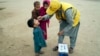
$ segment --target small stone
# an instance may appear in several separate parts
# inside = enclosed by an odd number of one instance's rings
[[[27,46],[27,47],[31,45],[26,44],[23,46]]]
[[[92,22],[95,22],[95,20],[92,20]]]

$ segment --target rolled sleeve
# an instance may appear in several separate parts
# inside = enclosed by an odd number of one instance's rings
[[[47,20],[52,19],[50,18],[54,15],[47,15],[47,14],[43,16],[43,20]]]

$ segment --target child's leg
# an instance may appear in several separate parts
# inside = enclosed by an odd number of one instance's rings
[[[34,48],[35,54],[35,56],[39,56],[39,48],[36,44]]]
[[[42,47],[39,46],[35,48],[35,53],[42,54],[45,52],[41,51]]]
[[[41,47],[39,46],[35,46],[35,53],[40,53],[41,49]]]
[[[40,53],[41,47],[37,46],[35,46],[34,50],[35,48],[35,56],[40,56]]]

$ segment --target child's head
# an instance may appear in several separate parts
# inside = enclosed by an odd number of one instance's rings
[[[39,1],[35,1],[34,4],[34,8],[37,10],[41,9],[40,8],[40,2]]]
[[[44,0],[43,2],[43,6],[46,10],[47,9],[50,3],[50,1],[48,0]]]
[[[40,23],[39,22],[38,20],[34,19],[29,19],[27,23],[28,27],[32,28],[37,27],[38,27]]]

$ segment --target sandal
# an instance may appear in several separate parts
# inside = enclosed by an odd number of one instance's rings
[[[53,48],[53,51],[57,51],[58,50],[58,46],[57,46]]]
[[[69,53],[72,54],[73,52],[73,48],[71,46],[69,49]]]

